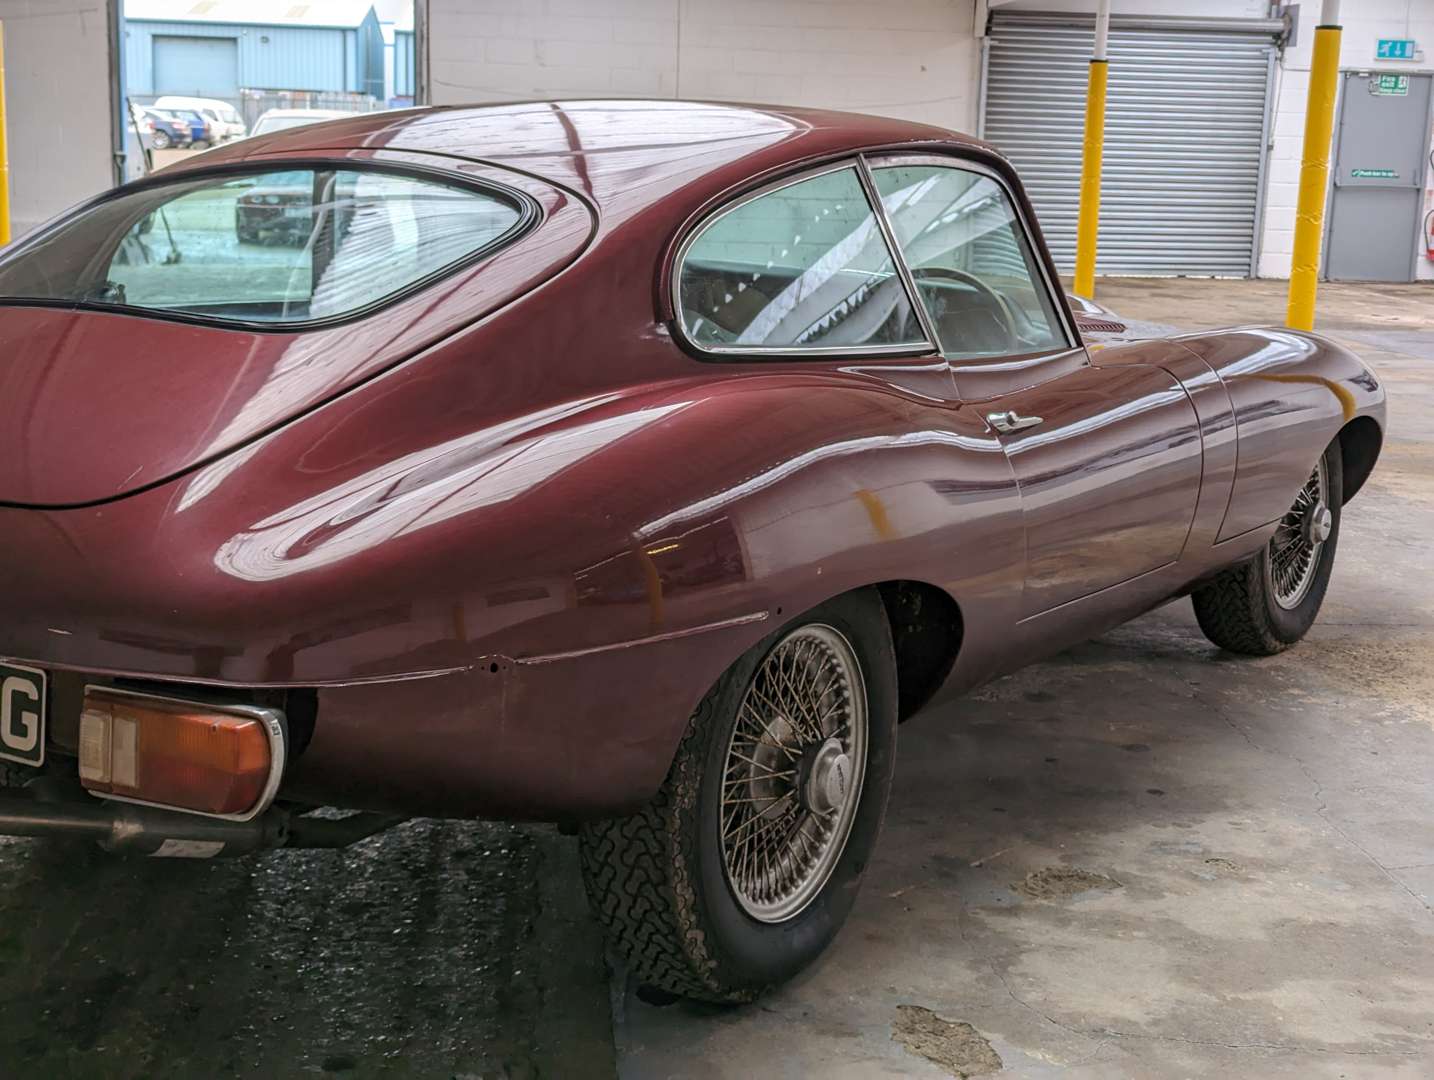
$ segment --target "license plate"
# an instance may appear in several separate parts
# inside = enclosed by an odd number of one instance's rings
[[[46,674],[42,671],[0,661],[0,758],[35,766],[43,764],[45,744],[45,720]]]

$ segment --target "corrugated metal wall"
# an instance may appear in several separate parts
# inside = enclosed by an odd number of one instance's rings
[[[1110,66],[1097,269],[1103,273],[1249,276],[1254,271],[1270,80],[1275,46],[1269,32],[1115,25],[1110,35]],[[983,133],[1012,159],[1023,176],[1057,265],[1065,272],[1073,267],[1086,88],[1093,33],[1091,19],[995,12],[991,24]]]
[[[394,62],[393,91],[395,96],[412,98],[415,94],[415,48],[413,32],[399,30],[394,33]]]
[[[255,89],[372,92],[375,84],[371,71],[376,54],[378,96],[382,95],[382,39],[376,23],[358,29],[220,24],[196,22],[159,22],[128,20],[123,28],[128,92],[136,96],[176,93],[193,93],[193,89],[179,89],[156,85],[153,38],[218,38],[236,41],[239,87]]]

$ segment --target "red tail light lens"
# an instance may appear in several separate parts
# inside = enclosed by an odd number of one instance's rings
[[[96,793],[210,815],[251,816],[268,803],[282,766],[282,726],[274,714],[264,710],[233,710],[92,686],[86,690],[80,729],[80,780],[86,789]]]

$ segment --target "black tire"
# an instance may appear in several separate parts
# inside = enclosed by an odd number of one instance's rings
[[[34,776],[34,771],[11,763],[0,761],[0,789],[7,788],[20,789]]]
[[[1279,534],[1255,557],[1224,572],[1193,592],[1192,599],[1197,620],[1204,635],[1217,646],[1232,652],[1257,656],[1274,655],[1302,639],[1315,621],[1328,587],[1338,542],[1343,495],[1342,484],[1342,456],[1338,439],[1325,450],[1322,460],[1326,504],[1331,520],[1328,536],[1319,547],[1312,576],[1301,600],[1288,608],[1277,602],[1272,579],[1272,560],[1280,538]],[[1292,521],[1300,502],[1285,518]],[[1311,476],[1312,481],[1319,475],[1319,464]]]
[[[155,150],[164,150],[169,148],[171,144],[170,136],[166,132],[160,131],[154,131],[151,137],[151,148]]]
[[[833,599],[783,626],[735,662],[697,706],[662,788],[647,805],[631,817],[585,825],[580,832],[581,861],[589,899],[616,950],[639,985],[681,997],[724,1003],[748,1001],[799,972],[825,949],[845,921],[881,827],[890,790],[895,757],[897,698],[895,658],[884,608],[876,590],[865,590]],[[729,743],[747,689],[769,654],[794,631],[811,625],[833,628],[845,638],[859,664],[867,705],[866,769],[846,840],[825,882],[803,908],[781,922],[760,921],[745,912],[729,881],[722,851],[722,795]]]

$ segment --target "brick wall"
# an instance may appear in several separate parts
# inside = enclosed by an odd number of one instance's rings
[[[847,109],[928,121],[966,131],[974,130],[980,55],[972,32],[973,0],[903,0],[879,5],[866,0],[429,0],[432,99],[436,103],[483,102],[554,96],[648,96],[759,102]]]
[[[976,131],[981,50],[973,32],[973,0],[600,0],[429,0],[432,98],[437,103],[480,102],[556,96],[651,96],[764,102],[848,109],[922,120],[965,131]],[[1259,265],[1260,276],[1288,276],[1310,53],[1320,3],[1302,3],[1298,45],[1287,51],[1279,70]],[[1434,4],[1427,0],[1344,0],[1343,67],[1371,67],[1377,37],[1414,37],[1430,54],[1426,63],[1389,70],[1425,70],[1434,65]],[[1266,0],[1115,0],[1116,12],[1260,17],[1268,12]],[[1091,10],[1090,0],[1017,0],[1012,8]],[[1421,259],[1419,276],[1434,279],[1434,266]]]

